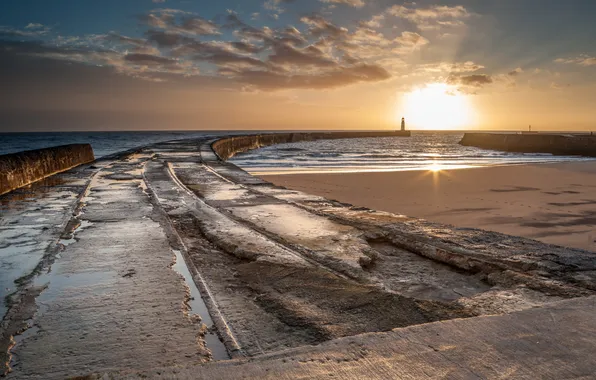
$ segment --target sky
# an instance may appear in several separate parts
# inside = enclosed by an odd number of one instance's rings
[[[596,130],[596,36],[596,0],[461,0],[457,1],[323,0],[3,0],[0,6],[0,132],[95,130],[271,130],[397,129],[403,116],[410,129],[463,129],[520,130],[532,125],[534,130]]]

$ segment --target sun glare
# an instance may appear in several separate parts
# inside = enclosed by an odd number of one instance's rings
[[[437,163],[432,163],[432,164],[428,166],[428,170],[434,172],[438,172],[444,169],[444,168],[441,164]]]
[[[473,126],[475,122],[475,112],[468,96],[456,92],[456,88],[450,85],[443,83],[434,83],[405,94],[403,100],[403,105],[397,116],[399,120],[405,116],[408,128],[416,129],[437,130],[459,129]]]

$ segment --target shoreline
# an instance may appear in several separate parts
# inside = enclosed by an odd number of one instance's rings
[[[276,185],[368,208],[400,214],[463,228],[477,228],[530,238],[551,244],[596,251],[596,176],[596,161],[571,162],[493,166],[432,172],[427,170],[379,172],[286,174],[282,175],[262,174],[257,176]]]
[[[516,163],[489,164],[483,165],[460,165],[461,167],[450,166],[445,169],[438,162],[435,169],[432,164],[425,168],[416,167],[393,169],[373,169],[369,170],[353,169],[342,169],[336,170],[330,169],[312,170],[292,170],[264,171],[252,170],[249,168],[243,169],[251,175],[258,177],[273,176],[295,175],[299,174],[303,175],[316,174],[346,174],[369,173],[384,173],[407,172],[439,172],[437,171],[445,172],[476,169],[485,169],[497,167],[522,166],[534,166],[554,165],[574,163],[596,163],[596,158],[582,157],[584,160],[571,161],[548,162]]]

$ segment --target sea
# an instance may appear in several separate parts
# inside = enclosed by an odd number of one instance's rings
[[[439,132],[413,131],[410,138],[394,137],[330,140],[323,140],[275,145],[239,154],[232,158],[232,162],[253,174],[284,174],[342,172],[372,172],[419,170],[448,170],[503,165],[533,164],[578,161],[594,161],[594,158],[575,156],[554,156],[550,154],[516,153],[488,150],[458,145],[464,132]]]
[[[494,151],[458,145],[464,132],[443,132],[413,131],[411,138],[397,137],[328,140],[323,140],[276,145],[236,155],[230,161],[254,174],[277,174],[339,172],[424,170],[447,170],[498,165],[510,165],[580,161],[591,161],[595,158],[572,156],[555,156],[548,154],[529,154]],[[0,155],[22,151],[75,143],[91,143],[97,158],[141,146],[158,142],[197,137],[226,134],[226,132],[179,132],[74,132],[40,133],[0,133]]]
[[[194,132],[179,131],[169,132],[161,131],[131,132],[70,132],[26,133],[0,133],[0,155],[55,146],[70,144],[77,144],[88,143],[92,145],[96,159],[97,158],[138,147],[160,142],[188,138],[194,138],[209,135],[221,134],[220,132],[216,133],[208,132]]]

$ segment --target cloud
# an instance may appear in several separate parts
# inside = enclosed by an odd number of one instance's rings
[[[574,58],[559,58],[554,60],[555,63],[570,64],[576,64],[587,67],[596,65],[596,57],[589,56],[584,54]]]
[[[153,9],[139,18],[146,30],[139,36],[126,36],[113,31],[101,36],[60,36],[39,44],[46,50],[42,52],[28,51],[27,55],[112,68],[121,74],[152,81],[172,80],[174,76],[195,76],[219,78],[257,90],[270,91],[297,88],[321,89],[339,87],[361,82],[385,81],[407,68],[406,57],[429,46],[430,42],[421,32],[391,29],[381,31],[377,29],[386,16],[374,16],[367,21],[357,23],[349,29],[317,13],[303,15],[299,19],[302,25],[288,25],[274,28],[264,25],[252,26],[233,11],[212,20],[207,20],[194,13],[170,8]],[[436,17],[423,12],[420,17],[439,19],[448,15],[459,15],[463,12],[457,7],[433,7]],[[469,62],[451,65],[448,73],[468,72],[482,67]],[[29,33],[43,30],[43,26],[32,26],[22,31]],[[284,5],[289,0],[270,1],[270,5]],[[464,78],[460,80],[462,86],[469,86],[473,83]],[[359,2],[346,2],[357,6]]]
[[[493,80],[491,76],[486,74],[459,75],[452,74],[447,79],[447,84],[458,85],[476,87],[482,87],[485,85],[493,83]]]
[[[285,3],[291,3],[295,1],[293,0],[268,0],[263,3],[263,8],[271,12],[270,15],[273,19],[277,19],[279,18],[279,14],[283,13],[286,9],[282,8],[280,4]]]
[[[338,26],[329,21],[322,16],[318,14],[313,14],[308,16],[304,16],[299,20],[309,26],[309,30],[310,34],[316,37],[327,35],[334,37],[338,37],[347,33],[348,31],[346,28]]]
[[[355,66],[338,68],[332,71],[327,72],[314,75],[286,75],[268,71],[246,71],[237,73],[236,79],[239,81],[263,90],[276,90],[292,88],[303,89],[324,89],[340,87],[361,82],[375,82],[385,80],[392,76],[380,66],[362,64]]]
[[[519,67],[513,70],[508,73],[509,76],[516,76],[522,73],[523,73],[523,69],[522,69]]]
[[[45,29],[44,25],[39,23],[30,23],[24,28],[27,29]]]
[[[173,65],[177,64],[177,60],[150,54],[132,53],[134,54],[128,54],[124,56],[124,60],[136,64],[149,66],[162,65]]]
[[[248,42],[242,41],[234,41],[236,42],[231,42],[231,46],[237,50],[241,52],[255,54],[261,52],[264,48]]]
[[[381,23],[385,20],[385,14],[379,14],[371,17],[371,19],[366,21],[361,21],[360,24],[361,27],[374,28],[379,28],[381,27]]]
[[[365,4],[363,0],[320,0],[321,2],[326,3],[341,4],[359,8],[363,7]]]
[[[29,23],[25,28],[25,30],[20,29],[7,26],[0,26],[0,37],[6,37],[10,38],[19,37],[38,37],[46,35],[50,32],[51,28],[41,24],[33,23]]]
[[[189,12],[181,11],[173,9],[157,9],[148,14],[138,17],[141,21],[152,27],[165,30],[169,32],[193,35],[216,35],[220,34],[219,28],[217,24],[211,20],[207,20]]]
[[[269,56],[269,61],[275,64],[281,65],[300,66],[331,67],[337,66],[336,62],[328,56],[320,49],[312,45],[302,49],[291,46],[290,44],[277,44],[273,47],[274,53]]]
[[[422,46],[429,44],[429,40],[423,37],[419,34],[414,32],[404,31],[400,35],[393,40],[400,45],[407,48],[412,49],[420,48]]]
[[[160,47],[164,48],[173,47],[185,43],[190,43],[194,41],[193,39],[175,32],[171,32],[156,30],[147,30],[146,34],[148,41],[156,43]]]
[[[462,6],[438,6],[438,5],[422,8],[409,7],[405,5],[395,5],[387,9],[386,14],[408,20],[417,26],[421,30],[439,29],[443,27],[453,27],[465,25],[463,20],[469,18],[471,14]]]

